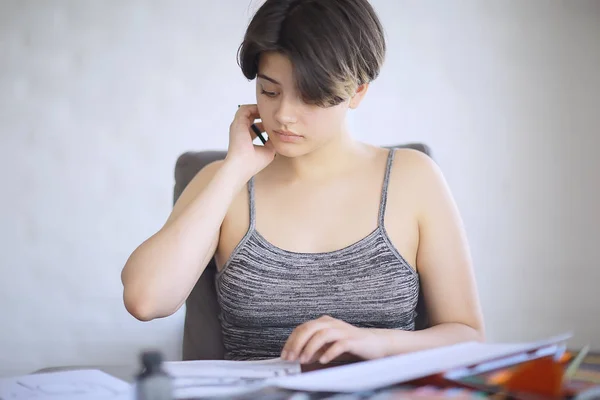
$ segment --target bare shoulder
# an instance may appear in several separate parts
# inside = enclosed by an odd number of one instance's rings
[[[438,164],[428,155],[418,150],[401,148],[396,150],[390,180],[390,195],[396,198],[409,197],[414,212],[420,226],[425,223],[430,222],[434,218],[439,220],[450,218],[456,222],[460,217],[452,194],[442,171]]]
[[[410,185],[410,189],[421,195],[429,193],[437,188],[445,187],[445,181],[442,173],[438,165],[430,156],[423,152],[415,149],[407,148],[395,149],[394,161],[391,174],[391,179],[396,180],[402,180],[404,185]]]
[[[395,149],[394,162],[394,170],[410,169],[414,173],[420,174],[433,172],[437,167],[435,161],[428,155],[422,151],[410,148],[399,148]]]

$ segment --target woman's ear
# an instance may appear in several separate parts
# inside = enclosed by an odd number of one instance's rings
[[[369,85],[367,84],[363,84],[358,86],[356,91],[355,93],[350,100],[349,107],[349,108],[353,109],[357,108],[362,100],[366,94]]]

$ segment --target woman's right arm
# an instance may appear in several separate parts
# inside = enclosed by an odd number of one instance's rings
[[[230,144],[226,160],[212,163],[201,170],[186,188],[178,200],[164,226],[157,232],[135,249],[127,261],[121,275],[124,291],[123,296],[125,306],[129,313],[140,320],[146,321],[171,315],[182,306],[208,263],[215,253],[219,239],[220,227],[233,200],[247,182],[250,177],[270,163],[275,155],[271,146],[253,146],[249,127],[258,113],[255,106],[244,106],[238,111],[230,130]]]
[[[170,315],[180,308],[215,252],[218,242],[220,226],[233,199],[245,183],[233,164],[221,161],[209,165],[199,172],[186,188],[177,202],[168,220],[160,230],[140,245],[130,256],[122,272],[122,280],[124,287],[124,304],[129,313],[138,319],[145,321]]]

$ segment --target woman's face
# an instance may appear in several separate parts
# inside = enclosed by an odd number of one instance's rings
[[[304,103],[297,91],[291,62],[285,55],[273,52],[261,54],[256,82],[256,89],[257,103],[261,119],[268,135],[278,154],[288,157],[295,157],[307,154],[338,138],[346,132],[345,120],[350,100],[335,106],[325,108]]]

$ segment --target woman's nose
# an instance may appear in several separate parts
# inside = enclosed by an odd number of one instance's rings
[[[276,110],[275,117],[278,123],[282,125],[286,125],[293,124],[297,122],[296,111],[296,106],[290,101],[282,100],[279,105],[278,109]]]

